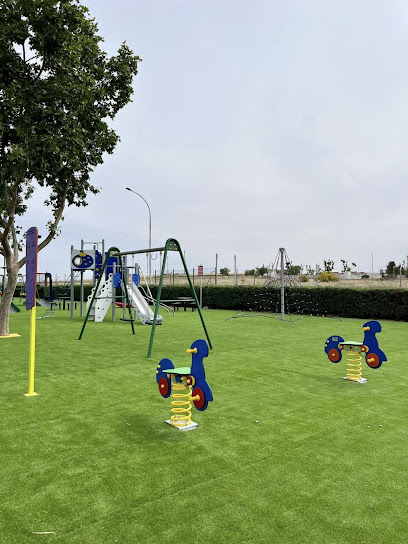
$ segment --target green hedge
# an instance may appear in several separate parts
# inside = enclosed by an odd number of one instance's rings
[[[294,295],[308,303],[312,308],[318,308],[319,315],[332,315],[352,318],[373,319],[387,319],[403,321],[408,321],[408,290],[400,289],[395,290],[385,289],[349,289],[341,287],[308,287],[288,289],[288,296]],[[260,286],[203,286],[203,305],[210,308],[227,309],[232,311],[256,309],[259,295],[265,292],[265,288]],[[183,296],[190,296],[191,292],[188,286],[163,286],[162,299],[171,299]],[[272,307],[279,303],[279,288],[274,288],[269,290]],[[157,285],[151,288],[153,296],[157,297]],[[195,290],[199,298],[199,287],[195,286]]]
[[[294,296],[301,300],[307,301],[311,307],[318,308],[319,315],[332,315],[351,318],[374,319],[388,319],[402,321],[408,321],[408,290],[400,289],[393,290],[387,289],[349,289],[341,287],[302,287],[288,289],[288,297]],[[257,309],[260,294],[265,293],[265,288],[260,286],[220,286],[208,285],[203,287],[203,305],[215,309],[226,309],[231,311]],[[192,295],[188,285],[163,285],[161,299],[170,300]],[[268,295],[273,307],[279,303],[279,288],[271,288]],[[84,301],[92,290],[92,285],[84,285]],[[75,300],[80,300],[80,286],[75,284]],[[157,298],[158,284],[151,287],[153,297]],[[38,292],[39,296],[43,298],[43,287],[39,287]],[[199,299],[199,287],[195,286],[196,295]],[[17,289],[15,296],[20,297]],[[119,288],[116,295],[120,295]]]

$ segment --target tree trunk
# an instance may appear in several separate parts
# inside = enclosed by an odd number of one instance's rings
[[[9,318],[11,305],[18,278],[18,269],[19,271],[18,263],[14,261],[13,256],[6,257],[7,279],[8,277],[7,285],[0,300],[0,336],[9,336]]]

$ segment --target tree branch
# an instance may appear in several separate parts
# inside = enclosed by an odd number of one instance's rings
[[[14,223],[13,223],[11,227],[12,238],[13,242],[13,249],[14,259],[17,260],[18,258],[18,249],[19,251],[18,243],[15,226]]]
[[[60,206],[55,216],[55,220],[52,226],[53,227],[51,231],[45,239],[38,245],[38,249],[37,253],[38,253],[51,242],[54,237],[56,233],[56,229],[59,223],[62,218],[65,206],[67,193],[72,179],[72,172],[67,181],[62,194],[61,199]],[[24,256],[18,263],[18,267],[21,268],[26,262],[26,257]]]
[[[2,250],[4,258],[7,258],[11,256],[11,254],[12,254],[10,245],[8,240],[7,238],[2,241]]]
[[[42,64],[38,73],[33,79],[33,83],[35,83],[39,78],[44,70],[45,66],[45,55],[43,58]]]
[[[17,179],[13,186],[12,191],[12,198],[8,212],[9,217],[6,225],[2,234],[0,234],[0,240],[4,242],[7,238],[12,225],[14,225],[15,213],[18,198],[17,195],[17,191],[19,186],[23,180],[21,179]]]

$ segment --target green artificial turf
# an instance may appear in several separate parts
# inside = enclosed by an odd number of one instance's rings
[[[196,338],[205,338],[197,312],[176,312],[175,317],[164,315],[163,325],[158,327],[151,360],[146,357],[151,328],[136,322],[134,337],[127,322],[89,323],[80,342],[78,338],[82,322],[78,315],[72,322],[67,311],[57,311],[54,318],[37,320],[36,383],[37,397],[27,398],[29,317],[26,311],[11,316],[11,332],[21,333],[21,338],[0,339],[1,378],[0,405],[0,543],[54,542],[59,543],[217,544],[232,543],[395,544],[407,542],[407,406],[408,362],[407,323],[382,321],[383,331],[377,338],[389,359],[378,371],[363,366],[364,385],[344,381],[345,361],[333,365],[324,353],[324,341],[334,333],[359,342],[363,337],[363,320],[349,319],[308,318],[297,322],[294,328],[277,320],[254,317],[226,320],[232,312],[213,310],[203,311],[214,347],[205,363],[207,377],[215,398],[205,412],[192,411],[199,428],[183,433],[163,422],[170,416],[170,399],[161,398],[155,380],[156,365],[163,356],[172,359],[176,366],[189,366],[192,357],[184,352]],[[51,532],[56,534],[38,535],[34,532]]]

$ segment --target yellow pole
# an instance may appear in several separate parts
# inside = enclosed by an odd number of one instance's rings
[[[34,396],[38,394],[34,390],[35,361],[35,351],[36,329],[36,306],[35,303],[31,310],[30,317],[30,343],[29,366],[29,378],[28,393],[24,396]]]

